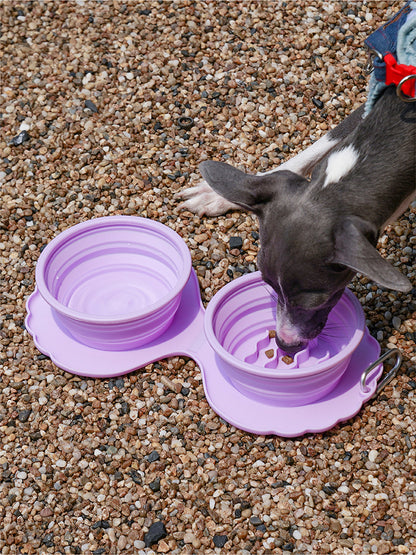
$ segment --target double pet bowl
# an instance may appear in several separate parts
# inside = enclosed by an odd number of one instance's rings
[[[26,327],[39,350],[50,357],[57,366],[77,375],[96,377],[111,377],[127,373],[168,356],[185,355],[196,360],[201,370],[206,397],[214,411],[230,423],[249,432],[293,437],[309,432],[321,432],[355,415],[364,403],[375,394],[378,380],[383,371],[382,360],[393,354],[398,358],[387,379],[391,379],[401,364],[400,352],[388,353],[379,359],[379,344],[368,334],[361,305],[348,289],[333,309],[321,334],[289,361],[277,347],[270,331],[275,328],[275,294],[262,280],[259,272],[246,275],[227,284],[212,299],[205,310],[202,305],[197,278],[192,269],[191,257],[185,242],[169,227],[148,219],[130,216],[111,216],[84,222],[62,232],[43,250],[36,268],[36,289],[27,302]]]

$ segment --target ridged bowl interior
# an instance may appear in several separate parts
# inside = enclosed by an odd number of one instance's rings
[[[251,395],[270,400],[276,399],[287,404],[303,404],[324,395],[337,384],[347,366],[350,358],[363,337],[365,324],[363,312],[359,303],[352,293],[346,290],[340,300],[329,315],[327,323],[320,335],[309,343],[306,348],[290,358],[277,347],[275,340],[270,331],[276,328],[276,293],[262,281],[260,271],[233,281],[220,290],[209,303],[205,319],[205,329],[208,340],[222,362],[222,370],[239,389],[243,389]]]

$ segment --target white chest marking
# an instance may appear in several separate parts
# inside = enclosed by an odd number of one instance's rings
[[[355,165],[359,157],[359,154],[352,145],[349,146],[329,155],[326,168],[326,176],[323,188],[332,183],[336,183],[343,177],[349,173]]]

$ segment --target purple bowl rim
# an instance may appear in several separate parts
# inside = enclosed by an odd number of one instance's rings
[[[59,313],[73,320],[87,324],[95,324],[99,325],[127,323],[150,316],[165,306],[181,293],[189,278],[192,267],[192,261],[190,252],[185,242],[179,234],[161,222],[138,216],[116,215],[118,216],[106,216],[94,218],[74,225],[57,234],[46,246],[41,253],[38,259],[35,272],[36,278],[36,285],[41,295],[50,306]],[[184,270],[178,279],[174,288],[155,303],[151,304],[141,314],[132,314],[125,316],[109,318],[105,316],[99,316],[89,315],[69,308],[61,303],[49,292],[44,279],[44,270],[55,249],[69,240],[80,231],[85,231],[102,227],[110,227],[114,224],[138,225],[145,228],[160,231],[161,236],[169,237],[177,247],[178,252],[184,263]]]
[[[260,270],[237,278],[228,283],[215,294],[209,302],[205,313],[204,324],[205,334],[211,346],[214,350],[222,359],[233,367],[251,375],[261,377],[272,377],[278,379],[287,380],[293,378],[301,378],[319,374],[328,370],[351,357],[363,338],[365,330],[365,319],[363,310],[358,300],[352,292],[346,287],[340,300],[346,298],[353,307],[360,327],[355,330],[346,348],[334,356],[316,365],[316,372],[311,371],[312,366],[300,369],[293,369],[283,374],[278,373],[276,369],[262,368],[242,361],[227,351],[220,343],[216,337],[213,329],[212,322],[213,317],[218,306],[231,291],[243,288],[248,283],[256,281],[262,282],[261,274]]]

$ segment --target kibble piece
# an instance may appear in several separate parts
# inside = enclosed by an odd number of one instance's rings
[[[287,355],[286,355],[282,357],[282,361],[286,364],[288,365],[292,363],[293,363],[294,359],[291,357]]]
[[[270,339],[273,338],[277,337],[276,336],[276,332],[273,328],[272,330],[269,330],[268,335]]]
[[[274,349],[269,349],[265,351],[266,356],[271,359],[272,358],[274,357]]]

